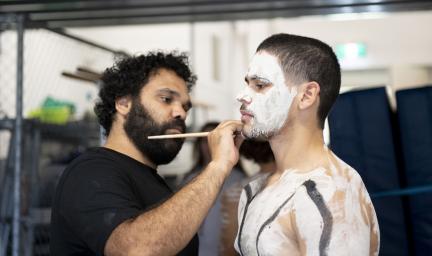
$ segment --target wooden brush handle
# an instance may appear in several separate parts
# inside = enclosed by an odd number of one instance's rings
[[[185,138],[202,137],[207,137],[209,133],[210,132],[199,132],[197,133],[192,133],[174,134],[164,135],[148,136],[148,139],[162,139],[179,138]]]

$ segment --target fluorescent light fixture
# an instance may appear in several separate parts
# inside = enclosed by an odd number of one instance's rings
[[[375,19],[380,19],[385,18],[389,16],[389,13],[379,12],[369,12],[365,13],[345,13],[333,14],[325,15],[326,18],[333,21],[339,21],[356,20]]]

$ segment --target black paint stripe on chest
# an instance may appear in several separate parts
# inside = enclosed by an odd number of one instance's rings
[[[290,200],[293,196],[294,196],[295,192],[285,200],[277,209],[272,215],[272,216],[267,219],[264,223],[259,230],[256,240],[256,249],[258,256],[260,255],[258,245],[260,236],[266,226],[267,226],[276,219],[276,218],[279,214],[281,210]]]
[[[321,235],[319,246],[320,256],[326,256],[330,238],[332,230],[333,220],[332,216],[330,212],[325,204],[322,196],[320,192],[316,188],[316,184],[313,180],[309,180],[302,183],[306,188],[308,194],[311,199],[317,207],[324,222],[323,231]],[[256,249],[258,256],[260,255],[258,245],[260,237],[266,226],[273,222],[279,214],[282,209],[290,200],[295,194],[295,192],[287,198],[277,209],[264,223],[260,228],[256,240]]]
[[[250,204],[254,198],[258,193],[256,193],[253,197],[252,195],[252,191],[250,186],[249,184],[243,189],[245,189],[247,200],[243,214],[241,223],[240,225],[238,237],[237,244],[240,251],[240,255],[242,256],[243,254],[241,243],[241,242],[243,227],[248,208]]]
[[[308,194],[311,199],[317,207],[323,220],[323,230],[320,238],[319,247],[320,256],[327,256],[327,249],[329,244],[332,231],[333,222],[333,218],[331,214],[324,201],[323,197],[316,187],[316,182],[309,180],[303,183],[306,188]]]

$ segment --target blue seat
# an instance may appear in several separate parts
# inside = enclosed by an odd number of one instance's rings
[[[432,86],[425,86],[427,87],[413,89],[401,90],[396,93],[398,109],[398,117],[402,150],[407,186],[411,187],[428,185],[432,185]],[[409,197],[410,217],[413,233],[414,249],[416,255],[432,255],[432,192],[413,195]]]
[[[395,148],[393,125],[394,119],[389,104],[385,87],[343,93],[340,95],[328,118],[330,131],[330,147],[339,157],[358,171],[371,195],[377,192],[400,188],[399,176],[400,176]],[[385,256],[409,255],[409,251],[407,239],[406,221],[401,196],[392,197],[372,198],[380,227],[381,235],[381,246],[380,255]]]

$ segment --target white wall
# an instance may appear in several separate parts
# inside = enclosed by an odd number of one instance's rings
[[[432,24],[432,12],[415,12],[411,13],[379,14],[367,14],[359,15],[357,20],[349,20],[352,18],[346,15],[332,16],[326,18],[320,17],[308,17],[291,20],[275,20],[274,25],[277,31],[304,35],[318,38],[332,45],[340,43],[357,42],[362,42],[367,45],[369,54],[365,60],[357,63],[342,63],[345,68],[380,68],[398,64],[411,65],[431,65],[432,61],[432,36],[430,32],[430,24]]]
[[[359,88],[386,85],[392,102],[394,102],[393,95],[395,90],[430,83],[432,79],[432,34],[429,27],[432,22],[432,12],[428,12],[419,12],[384,14],[350,14],[326,16],[312,16],[286,19],[256,20],[229,22],[214,22],[190,24],[175,24],[89,28],[69,29],[70,32],[113,47],[123,49],[131,53],[142,52],[151,49],[177,49],[189,51],[193,58],[194,69],[199,79],[192,96],[197,100],[210,104],[216,108],[197,110],[198,125],[208,120],[221,120],[239,117],[238,111],[239,105],[234,98],[244,85],[244,77],[249,61],[259,43],[269,35],[282,32],[314,37],[334,46],[342,43],[361,42],[367,45],[367,57],[361,60],[340,62],[343,69],[342,82],[342,91]],[[183,172],[190,167],[190,159],[187,153],[182,153],[174,164],[161,169],[167,173]],[[220,70],[219,76],[215,79],[215,70]]]
[[[351,61],[342,61],[341,64],[344,71],[342,85],[348,87],[369,86],[385,84],[398,89],[432,82],[429,74],[432,63],[432,34],[429,29],[432,22],[432,12],[422,12],[397,13],[387,14],[377,13],[333,15],[327,16],[310,16],[286,19],[258,20],[227,22],[198,23],[194,25],[194,49],[191,49],[191,25],[187,24],[134,26],[71,29],[70,32],[118,48],[134,53],[156,48],[190,50],[194,58],[195,70],[199,77],[199,81],[194,93],[197,99],[218,106],[215,110],[210,111],[211,117],[224,119],[237,117],[236,111],[231,108],[236,105],[232,99],[243,85],[243,78],[248,61],[261,41],[271,34],[283,32],[315,37],[333,46],[343,43],[360,42],[367,44],[367,58]],[[220,44],[218,57],[221,74],[219,81],[213,80],[213,50],[212,43],[215,37]]]
[[[188,51],[192,54],[193,67],[199,78],[197,85],[193,92],[194,99],[209,104],[215,108],[197,110],[198,126],[209,120],[225,120],[239,117],[238,111],[239,105],[234,98],[244,85],[244,76],[249,61],[259,43],[269,35],[280,32],[297,34],[314,37],[324,41],[333,46],[340,43],[361,42],[366,44],[368,53],[366,58],[352,62],[342,61],[343,75],[342,80],[343,90],[379,85],[388,85],[390,96],[397,89],[432,83],[432,34],[429,27],[432,22],[432,12],[419,12],[384,14],[356,14],[325,16],[314,16],[286,19],[256,20],[229,22],[213,22],[190,24],[185,23],[156,25],[98,27],[92,28],[76,28],[67,30],[71,33],[107,46],[136,54],[157,49]],[[84,64],[100,71],[112,64],[112,59],[108,59],[104,54],[97,54],[77,43],[72,43],[68,40],[64,41],[56,35],[46,34],[42,37],[26,33],[26,67],[25,112],[34,107],[49,93],[59,98],[70,99],[78,103],[80,112],[88,109],[92,102],[83,99],[86,94],[95,95],[95,89],[84,83],[69,80],[58,76],[61,70],[73,71],[77,65]],[[0,56],[0,67],[10,75],[15,71],[10,66],[13,61],[3,52]],[[4,105],[14,93],[14,86],[6,90],[1,76],[2,86],[0,92],[0,102]],[[44,47],[42,53],[39,46],[56,42],[53,47]],[[7,111],[14,112],[12,105]],[[2,46],[6,43],[1,41]]]
[[[68,31],[72,33],[115,49],[123,50],[131,54],[137,54],[149,51],[149,50],[166,49],[185,51],[190,51],[190,36],[191,26],[186,23],[179,23],[177,24],[151,25],[116,26],[102,27],[83,28],[69,29]]]

